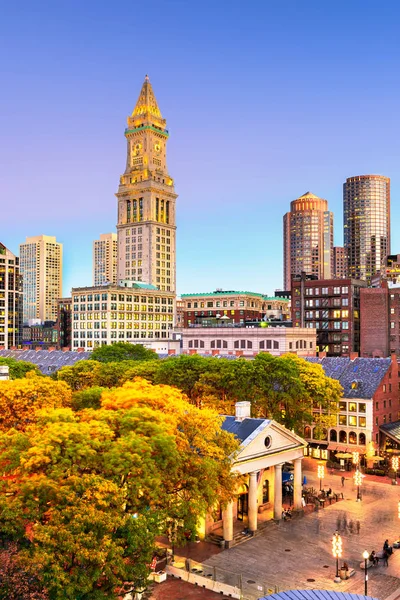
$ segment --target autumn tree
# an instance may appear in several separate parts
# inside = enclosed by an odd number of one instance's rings
[[[21,564],[17,543],[7,543],[0,550],[0,600],[49,600],[49,596],[43,588],[34,572],[29,572],[24,564]]]
[[[133,344],[126,342],[119,342],[114,344],[101,346],[94,349],[91,355],[90,359],[100,362],[112,363],[128,360],[139,360],[141,361],[158,359],[158,355],[154,352],[146,348],[141,344]]]
[[[123,582],[130,581],[139,588],[146,583],[156,535],[172,523],[178,538],[194,530],[198,517],[218,500],[226,501],[232,497],[236,479],[231,472],[231,457],[238,445],[232,436],[221,429],[221,418],[211,409],[200,410],[190,404],[179,390],[138,379],[121,387],[104,391],[101,397],[101,408],[88,408],[75,412],[69,408],[43,409],[35,413],[35,422],[0,433],[0,465],[3,476],[0,480],[0,531],[20,544],[30,541],[26,548],[21,547],[19,557],[26,565],[34,564],[41,583],[47,590],[51,600],[69,598],[91,600],[115,597]]]
[[[71,405],[71,391],[68,386],[63,382],[56,382],[49,378],[39,376],[34,373],[28,373],[24,379],[6,380],[0,382],[0,430],[6,431],[12,428],[23,430],[36,419],[35,415],[38,410],[45,408],[53,408]]]
[[[25,377],[28,372],[35,372],[38,376],[42,374],[39,369],[35,364],[25,361],[17,360],[13,358],[0,357],[0,365],[5,365],[9,367],[9,376],[12,380],[21,378]]]

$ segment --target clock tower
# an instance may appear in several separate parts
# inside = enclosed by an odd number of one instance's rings
[[[169,134],[159,108],[147,74],[132,115],[128,117],[125,135],[127,142],[127,155],[125,172],[120,178],[120,184],[116,196],[118,200],[118,280],[123,279],[153,284],[161,290],[176,292],[176,242],[175,207],[176,197],[173,180],[168,174],[166,158],[166,147]]]

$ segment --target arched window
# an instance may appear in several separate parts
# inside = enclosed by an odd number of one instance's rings
[[[357,434],[355,432],[351,431],[350,433],[349,431],[349,443],[352,444],[357,444]]]
[[[279,342],[277,341],[273,341],[273,345],[274,349],[279,349]]]
[[[311,438],[311,427],[309,426],[305,426],[304,431],[304,437],[307,438]]]
[[[346,431],[341,430],[339,433],[339,443],[347,443],[347,435]]]
[[[330,432],[330,441],[335,442],[337,442],[337,431],[333,429],[331,429]]]
[[[322,428],[320,439],[323,440],[327,440],[328,438],[328,430],[324,428],[323,430]]]
[[[359,445],[366,445],[366,437],[364,433],[360,433],[359,436]]]
[[[259,345],[259,349],[262,350],[264,350],[264,341],[260,341]]]

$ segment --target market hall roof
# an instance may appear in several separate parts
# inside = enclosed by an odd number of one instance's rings
[[[319,590],[312,589],[308,590],[290,590],[266,596],[259,599],[260,600],[379,600],[372,597],[359,594],[355,594],[346,592],[342,592],[331,590]]]
[[[357,358],[353,360],[343,357],[328,357],[322,358],[308,357],[305,359],[309,362],[320,364],[323,368],[326,375],[339,381],[343,388],[343,398],[354,398],[367,399],[373,397],[391,365],[391,358]]]

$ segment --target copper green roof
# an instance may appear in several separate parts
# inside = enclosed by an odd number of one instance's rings
[[[263,299],[266,301],[274,301],[289,302],[289,299],[282,297],[275,297],[263,296]]]

